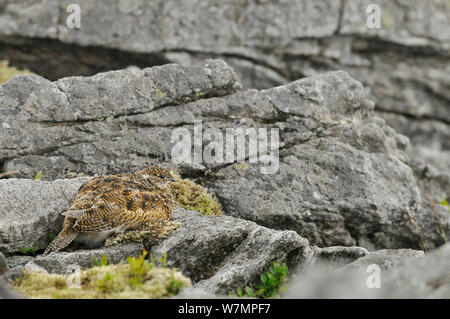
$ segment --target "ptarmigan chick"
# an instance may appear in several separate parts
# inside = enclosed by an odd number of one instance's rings
[[[81,185],[74,201],[68,210],[64,214],[65,218],[62,230],[46,249],[44,254],[61,250],[70,244],[73,240],[84,243],[90,247],[100,246],[108,236],[128,230],[151,230],[156,236],[172,216],[174,204],[172,195],[168,188],[168,183],[174,179],[168,170],[160,167],[152,166],[129,174],[121,174],[97,177]]]

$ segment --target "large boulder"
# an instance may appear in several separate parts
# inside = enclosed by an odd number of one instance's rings
[[[18,252],[25,247],[32,247],[36,246],[40,249],[44,249],[50,241],[50,235],[56,236],[62,228],[63,218],[62,213],[67,210],[69,202],[73,201],[79,186],[89,179],[83,178],[78,179],[62,180],[57,180],[52,182],[38,181],[27,179],[8,179],[0,181],[0,251],[6,253]]]
[[[450,284],[449,280],[450,272],[450,244],[446,244],[425,255],[419,252],[403,250],[397,251],[381,251],[372,253],[343,268],[337,269],[331,269],[325,266],[305,269],[297,275],[295,279],[291,282],[288,290],[284,296],[286,298],[410,298],[450,298]]]
[[[153,164],[161,165],[178,170],[183,176],[195,178],[216,194],[227,215],[243,218],[269,228],[295,231],[317,246],[343,245],[348,246],[359,245],[370,249],[393,248],[430,249],[443,243],[443,237],[438,230],[450,231],[450,217],[444,206],[430,204],[423,188],[409,165],[412,161],[407,151],[410,142],[373,113],[374,106],[361,84],[342,71],[332,72],[301,79],[286,85],[264,90],[239,90],[240,86],[232,69],[221,60],[208,60],[199,66],[168,65],[137,71],[122,70],[99,74],[91,78],[73,77],[51,82],[35,75],[18,76],[0,86],[0,113],[3,125],[0,134],[0,158],[6,170],[19,170],[19,176],[30,178],[40,171],[44,180],[64,178],[69,171],[89,175],[128,172]],[[180,130],[190,135],[188,141],[198,132],[205,134],[207,129],[222,133],[222,146],[217,139],[219,149],[227,143],[226,129],[256,129],[271,132],[269,142],[273,148],[270,154],[260,154],[255,163],[237,163],[233,160],[176,163],[172,155]],[[10,204],[2,209],[8,218],[3,228],[7,229],[17,214],[31,214],[28,203],[18,198],[23,192],[21,187],[11,188],[9,181],[0,183],[0,197]],[[44,195],[41,204],[50,203],[54,215],[63,210],[60,203],[49,195]],[[204,136],[202,144],[194,140],[194,151],[198,146],[209,147],[211,140]],[[250,153],[247,149],[244,157],[250,161]],[[45,242],[41,241],[35,245],[43,247]],[[279,146],[275,143],[279,132]],[[240,155],[234,149],[231,155]],[[264,140],[259,132],[257,138]]]
[[[3,254],[3,253],[0,252],[0,276],[4,273],[9,270],[9,266],[5,257]]]
[[[211,293],[227,294],[239,287],[251,283],[259,278],[259,274],[269,268],[273,261],[285,262],[293,269],[301,268],[310,261],[313,253],[307,240],[301,237],[295,231],[281,231],[269,229],[248,221],[228,216],[206,216],[194,211],[190,211],[177,207],[173,214],[173,219],[182,223],[167,239],[150,248],[155,260],[167,254],[166,265],[178,268],[187,276]],[[3,205],[2,212],[8,212],[7,218],[0,221],[1,251],[8,253],[7,262],[12,267],[4,276],[7,281],[21,276],[24,269],[34,270],[39,269],[51,273],[66,273],[72,270],[74,266],[83,267],[91,267],[93,258],[99,260],[103,255],[107,256],[109,262],[113,264],[123,261],[129,256],[137,256],[142,253],[143,245],[138,243],[123,244],[91,250],[76,250],[68,252],[59,252],[33,258],[17,255],[24,246],[36,246],[40,249],[45,248],[50,240],[48,235],[50,231],[59,232],[62,226],[60,213],[65,211],[75,196],[78,188],[88,178],[62,179],[54,181],[38,181],[26,179],[10,179],[0,181],[0,196]],[[36,205],[24,205],[19,196],[20,191],[26,191],[28,202]]]
[[[407,262],[413,262],[417,259],[421,258],[425,255],[423,251],[419,250],[405,249],[390,250],[392,249],[381,249],[383,250],[374,251],[346,265],[347,268],[366,268],[370,265],[376,264],[382,269],[389,270]]]
[[[74,267],[85,268],[89,268],[94,266],[93,261],[94,260],[100,261],[104,254],[107,258],[108,264],[116,264],[123,261],[123,262],[129,257],[137,257],[141,255],[144,248],[142,244],[138,243],[128,243],[109,247],[89,250],[78,250],[71,252],[58,252],[48,255],[38,256],[24,265],[25,269],[29,265],[36,265],[43,268],[46,271],[50,273],[63,274],[75,270]]]
[[[161,118],[160,113],[162,109],[206,97],[229,94],[235,91],[239,86],[232,69],[221,60],[211,60],[199,66],[168,65],[137,71],[124,70],[99,74],[91,78],[73,77],[51,82],[36,75],[18,76],[0,86],[0,114],[1,118],[0,143],[0,161],[6,170],[18,170],[23,177],[33,177],[38,171],[43,170],[43,179],[52,179],[65,177],[68,172],[82,172],[90,175],[132,170],[153,163],[170,162],[171,125],[177,125],[176,121],[189,121],[189,117]],[[150,115],[157,116],[160,123],[155,125],[140,123],[139,119]]]
[[[53,80],[70,75],[91,75],[100,71],[124,68],[131,64],[147,66],[172,62],[188,64],[198,63],[206,58],[223,58],[235,69],[245,87],[268,88],[305,77],[333,70],[344,70],[370,89],[370,96],[376,103],[380,115],[390,119],[392,114],[400,116],[402,122],[411,123],[406,128],[397,121],[389,121],[401,133],[413,137],[421,134],[416,128],[424,121],[432,120],[445,127],[445,132],[449,132],[449,62],[450,34],[448,30],[449,3],[441,0],[400,2],[387,0],[323,1],[319,3],[306,0],[263,1],[188,1],[168,0],[161,3],[136,0],[126,0],[113,3],[107,0],[89,1],[78,1],[81,11],[81,25],[79,29],[70,29],[67,24],[69,2],[50,0],[43,2],[32,2],[25,0],[4,0],[0,17],[0,32],[4,48],[0,53],[0,59],[9,59],[16,65],[27,67],[35,72]],[[431,150],[441,158],[448,158],[449,147],[445,143],[433,144],[427,139],[417,145],[424,151],[417,154],[426,158]],[[368,16],[377,13],[370,5],[378,5],[381,25],[377,28],[372,28],[367,24]],[[450,174],[446,165],[446,175]]]
[[[173,218],[181,222],[181,226],[171,234],[169,238],[151,249],[154,256],[161,256],[166,253],[169,266],[176,267],[193,281],[196,287],[202,288],[211,293],[218,294],[227,294],[234,291],[238,288],[259,280],[259,275],[268,269],[273,261],[284,262],[293,269],[298,269],[309,263],[313,253],[307,240],[292,231],[278,231],[259,226],[255,223],[227,216],[220,216],[206,217],[197,212],[179,209],[174,212]]]

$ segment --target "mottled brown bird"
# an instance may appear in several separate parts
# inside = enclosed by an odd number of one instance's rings
[[[128,230],[153,229],[157,230],[163,227],[171,217],[174,205],[172,194],[168,188],[168,183],[174,179],[168,170],[156,166],[152,166],[129,174],[121,174],[96,177],[81,186],[74,201],[68,210],[64,214],[65,218],[62,230],[46,249],[44,254],[61,250],[74,240],[92,247],[101,245],[108,236]]]

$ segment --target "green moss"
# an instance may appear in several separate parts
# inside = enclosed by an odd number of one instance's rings
[[[0,62],[0,84],[4,83],[5,82],[9,79],[19,74],[30,74],[30,71],[26,70],[18,70],[17,68],[9,66],[8,61],[4,60]]]
[[[188,210],[195,210],[209,216],[214,215],[222,215],[223,213],[221,206],[217,199],[207,192],[207,190],[201,186],[196,184],[188,179],[183,179],[176,173],[172,171],[171,174],[177,180],[170,184],[170,189],[174,197],[174,199],[177,205]]]
[[[127,260],[127,264],[122,263],[117,265],[104,265],[80,271],[80,288],[68,288],[67,283],[68,275],[49,274],[24,271],[24,276],[16,281],[14,285],[21,293],[32,298],[62,298],[67,299],[130,298],[134,299],[141,298],[159,298],[172,296],[187,287],[191,285],[190,279],[185,277],[175,269],[169,269],[164,266],[160,267],[156,267],[154,262],[149,263],[145,253],[138,258],[130,257]]]
[[[392,14],[389,10],[384,10],[382,15],[381,18],[382,22],[382,26],[386,28],[387,29],[389,29],[394,25],[395,21],[395,20]]]

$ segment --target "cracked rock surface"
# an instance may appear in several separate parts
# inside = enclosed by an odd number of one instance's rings
[[[307,0],[283,1],[238,1],[202,0],[184,1],[172,0],[157,2],[125,0],[112,3],[108,0],[78,1],[83,19],[81,29],[73,30],[66,26],[66,5],[57,0],[40,1],[18,0],[6,0],[1,2],[0,25],[0,56],[52,79],[73,75],[91,75],[103,70],[124,68],[131,64],[142,66],[157,65],[172,62],[187,64],[199,63],[207,58],[222,58],[234,68],[244,87],[264,89],[286,84],[294,80],[334,70],[344,70],[366,87],[370,98],[376,103],[376,111],[397,131],[411,138],[413,156],[427,163],[441,159],[437,166],[441,172],[432,174],[434,179],[442,179],[442,173],[447,179],[450,173],[448,137],[450,133],[450,89],[449,64],[450,35],[448,24],[450,13],[448,1],[438,0],[422,1],[376,0],[328,0],[313,2]],[[367,28],[367,8],[371,3],[380,6],[381,27],[374,29]],[[421,174],[424,167],[419,166],[416,173]],[[432,136],[432,140],[423,137],[424,133]],[[88,45],[95,50],[83,50]]]
[[[263,270],[269,267],[274,260],[287,263],[293,269],[299,269],[310,261],[313,253],[307,240],[301,237],[293,231],[283,231],[268,229],[251,222],[228,216],[205,216],[195,211],[189,211],[176,207],[172,219],[181,222],[181,226],[172,233],[169,237],[153,247],[147,247],[156,259],[167,253],[167,266],[178,268],[195,283],[210,293],[225,294],[239,287],[243,284],[255,281]],[[22,247],[37,245],[40,250],[49,244],[48,234],[51,226],[59,230],[62,226],[61,213],[65,211],[74,197],[79,186],[86,181],[86,177],[74,179],[62,179],[50,182],[19,179],[12,179],[1,181],[2,187],[7,181],[8,187],[0,190],[2,201],[6,198],[10,198],[9,207],[22,210],[20,216],[10,209],[8,219],[2,219],[0,225],[1,243],[0,250],[8,254],[7,260],[11,269],[4,274],[4,279],[10,281],[21,276],[23,270],[44,271],[51,273],[67,273],[75,267],[90,267],[94,258],[98,260],[105,254],[109,263],[114,264],[124,260],[129,256],[137,256],[142,253],[143,245],[139,243],[122,244],[105,248],[86,250],[77,250],[69,252],[58,252],[43,256],[31,257],[16,255]],[[28,181],[26,190],[30,201],[37,204],[33,206],[22,206],[14,205],[15,199],[12,195],[10,184],[14,184],[19,190]],[[45,200],[53,201],[53,205],[45,205]],[[52,198],[44,197],[51,192]]]
[[[183,224],[166,239],[150,249],[156,257],[166,252],[168,265],[179,268],[193,280],[192,296],[224,296],[238,288],[253,284],[273,260],[286,261],[293,272],[311,264],[315,269],[302,271],[286,295],[291,298],[308,297],[449,297],[448,272],[448,244],[433,251],[450,237],[450,215],[447,208],[439,204],[441,195],[450,195],[450,55],[449,2],[440,0],[422,1],[379,0],[203,1],[80,0],[82,27],[74,31],[66,27],[66,4],[56,0],[0,0],[0,59],[42,75],[18,75],[0,86],[0,172],[17,170],[16,178],[0,179],[0,272],[6,281],[19,277],[25,268],[61,273],[71,264],[86,265],[106,252],[114,263],[141,252],[142,244],[129,244],[89,251],[78,250],[45,256],[22,256],[21,248],[37,246],[39,252],[61,228],[62,217],[80,185],[93,176],[131,171],[155,164],[177,170],[185,178],[195,179],[218,197],[226,216],[207,217],[198,213],[177,208],[173,216]],[[278,129],[280,145],[277,160],[267,163],[202,162],[175,164],[172,157],[175,130],[188,130],[193,137],[194,121],[201,120],[204,135],[207,129]],[[374,263],[382,268],[382,289],[367,289],[365,268]],[[382,28],[367,29],[367,6],[373,3],[380,5]],[[0,281],[0,296],[12,296]],[[277,169],[275,174],[263,174],[268,167]],[[41,181],[31,180],[41,170]],[[68,179],[78,173],[87,176]]]
[[[450,297],[450,283],[449,279],[450,273],[450,244],[446,244],[425,255],[421,252],[410,250],[386,251],[374,252],[342,268],[331,270],[326,267],[311,267],[298,274],[283,297],[288,298],[370,298],[442,298],[446,299]],[[366,271],[369,264],[380,265],[379,288],[369,288],[367,284],[369,275],[374,273]]]
[[[3,124],[0,134],[0,159],[6,170],[18,170],[21,177],[32,178],[40,169],[44,180],[64,178],[68,172],[83,173],[88,176],[131,171],[153,164],[174,168],[184,175],[199,178],[219,199],[227,215],[242,218],[273,229],[292,230],[319,247],[340,245],[349,246],[357,245],[370,249],[399,248],[430,249],[443,243],[439,222],[447,233],[450,228],[450,217],[445,207],[439,205],[433,210],[424,189],[429,180],[414,174],[408,139],[394,130],[373,112],[374,104],[367,96],[362,85],[343,71],[332,72],[301,79],[286,85],[265,90],[241,89],[233,70],[221,60],[207,60],[202,65],[189,67],[171,64],[135,72],[126,70],[103,73],[92,77],[71,77],[52,82],[35,75],[18,76],[0,86],[0,113]],[[214,162],[176,165],[172,160],[173,134],[176,129],[184,128],[193,136],[193,120],[201,120],[203,129],[212,128],[279,129],[279,161],[268,164],[279,166],[275,174],[263,174],[263,168],[268,166],[260,161],[248,165]],[[0,181],[0,202],[9,222],[2,224],[5,230],[11,227],[9,223],[22,214],[28,203],[20,200],[21,190],[30,187],[46,187],[45,182],[10,179]],[[62,191],[75,191],[77,181],[69,181],[65,190],[56,180],[42,196],[30,202],[40,203],[27,218],[38,224],[49,226],[48,220],[39,215],[40,206],[50,205],[55,216],[64,209],[54,196]],[[26,242],[12,244],[15,238],[27,238],[4,230],[4,250],[15,249]],[[449,190],[445,181],[433,184],[437,195]],[[45,238],[35,243],[42,249]],[[211,141],[204,137],[203,147]]]

